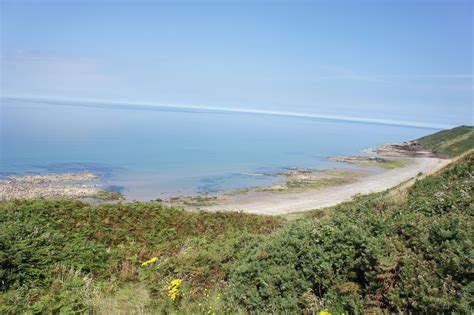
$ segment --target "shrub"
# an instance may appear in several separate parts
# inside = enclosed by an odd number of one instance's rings
[[[359,197],[354,201],[334,208],[334,214],[328,219],[299,221],[284,228],[266,242],[248,252],[247,257],[230,276],[229,292],[233,300],[250,312],[292,312],[303,309],[314,311],[328,309],[332,312],[344,312],[359,313],[363,310],[385,310],[403,312],[443,313],[448,312],[469,313],[471,305],[469,293],[473,285],[472,262],[471,254],[473,235],[472,217],[473,201],[473,187],[472,183],[474,154],[471,154],[438,175],[419,180],[409,190],[407,202],[398,203],[390,202],[385,193]]]

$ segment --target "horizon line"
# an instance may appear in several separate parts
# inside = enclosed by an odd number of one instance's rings
[[[72,106],[95,107],[103,108],[109,105],[115,106],[122,109],[151,110],[160,108],[190,110],[201,110],[215,112],[239,113],[289,117],[302,118],[310,118],[334,121],[342,121],[362,123],[388,125],[406,127],[411,127],[427,129],[438,129],[443,130],[457,127],[453,125],[397,120],[372,118],[368,117],[347,116],[341,115],[332,115],[302,112],[293,112],[273,110],[254,109],[230,107],[229,108],[221,107],[197,105],[181,105],[163,104],[148,102],[124,102],[84,99],[74,99],[47,97],[33,97],[11,96],[0,96],[0,99],[13,100],[48,102],[52,105]],[[64,102],[67,104],[57,104],[57,102]]]

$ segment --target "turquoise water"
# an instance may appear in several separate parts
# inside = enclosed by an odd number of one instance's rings
[[[173,195],[227,191],[245,187],[270,184],[280,178],[256,176],[251,174],[264,171],[274,172],[289,167],[323,168],[341,165],[326,161],[329,156],[357,154],[364,149],[392,142],[399,142],[416,138],[437,131],[432,129],[308,118],[163,107],[147,107],[117,106],[104,104],[68,103],[2,99],[0,109],[1,121],[1,149],[0,176],[76,171],[92,171],[98,173],[104,185],[122,191],[129,199],[146,200],[157,198],[163,195]]]

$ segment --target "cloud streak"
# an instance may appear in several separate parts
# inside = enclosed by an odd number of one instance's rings
[[[375,73],[375,74],[362,73],[349,68],[333,66],[318,66],[315,70],[315,76],[313,77],[324,79],[344,79],[366,81],[379,81],[389,79],[414,80],[474,80],[474,73],[443,73],[421,74],[414,73],[400,74],[383,73],[379,74]]]
[[[278,116],[300,118],[308,118],[332,121],[339,121],[374,124],[388,125],[406,127],[412,127],[428,129],[449,129],[456,126],[451,125],[410,121],[383,119],[378,119],[367,117],[361,117],[337,115],[326,115],[322,114],[301,112],[279,111],[255,109],[237,108],[226,108],[209,106],[193,105],[170,105],[151,103],[141,103],[104,102],[89,100],[83,100],[47,99],[37,99],[17,97],[3,97],[3,99],[7,99],[46,103],[55,105],[66,106],[96,107],[103,108],[111,108],[131,110],[165,110],[205,112],[228,113],[251,114]]]

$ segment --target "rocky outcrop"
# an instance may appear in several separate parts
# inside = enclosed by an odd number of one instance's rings
[[[386,162],[386,160],[382,158],[378,157],[368,156],[335,156],[337,157],[333,157],[329,158],[330,161],[346,163],[357,164],[369,162],[372,163],[382,163]]]
[[[407,157],[437,157],[432,151],[424,149],[422,146],[415,141],[411,141],[409,142],[405,142],[401,144],[388,144],[381,146],[377,148],[371,149],[369,151],[377,154],[386,156]]]
[[[86,181],[95,180],[98,178],[95,174],[88,172],[84,172],[82,173],[69,173],[46,175],[42,175],[24,176],[18,177],[20,176],[10,176],[8,179],[15,182],[30,183],[43,183],[54,182],[77,181]]]
[[[12,176],[5,180],[0,180],[0,200],[24,199],[47,198],[63,198],[61,197],[77,198],[90,197],[96,195],[103,190],[99,185],[91,184],[85,184],[84,182],[98,179],[94,173],[64,173],[64,174],[25,176],[21,177],[17,176]]]

